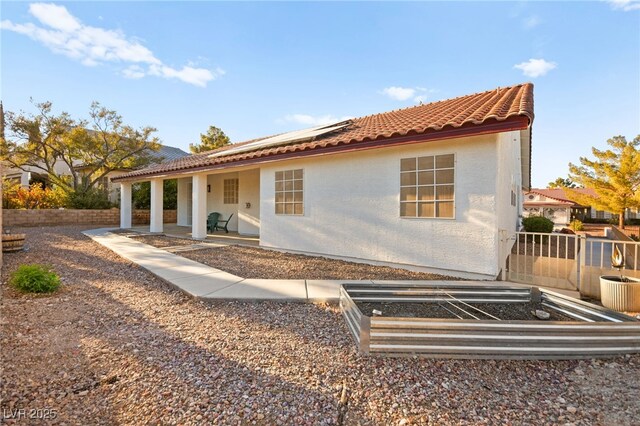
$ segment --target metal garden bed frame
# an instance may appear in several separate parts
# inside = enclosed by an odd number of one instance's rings
[[[386,284],[346,283],[341,285],[340,294],[341,311],[361,353],[394,356],[417,356],[433,358],[495,359],[563,359],[605,357],[640,352],[640,321],[632,317],[564,295],[534,287],[467,284]],[[447,306],[456,305],[473,318],[463,319],[449,319],[367,316],[357,307],[356,302],[436,303]],[[474,315],[474,303],[523,303],[540,301],[545,308],[575,319],[575,321],[510,320],[490,319],[480,314]]]

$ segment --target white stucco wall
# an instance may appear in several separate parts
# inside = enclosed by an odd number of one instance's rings
[[[504,173],[505,167],[500,168],[497,163],[504,153],[498,154],[495,134],[437,142],[286,161],[261,167],[260,204],[261,229],[260,236],[261,246],[426,267],[448,271],[458,271],[489,275],[496,275],[498,271],[497,220],[497,172]],[[455,153],[455,219],[419,219],[399,218],[400,159],[403,158]],[[275,171],[304,168],[304,216],[275,215]],[[502,221],[512,216],[512,212],[506,212]]]
[[[497,208],[496,215],[498,228],[512,232],[517,231],[519,224],[519,217],[522,213],[522,173],[520,155],[521,155],[520,138],[520,131],[508,132],[497,134],[497,159],[496,182],[495,193],[496,191]],[[512,204],[512,191],[515,198],[515,205]]]
[[[239,172],[229,172],[231,173],[226,173],[211,175],[207,176],[207,183],[210,187],[211,191],[207,193],[207,215],[212,212],[217,212],[221,213],[223,219],[227,220],[232,213],[233,215],[228,225],[228,231],[238,231],[238,204],[224,204],[223,194],[224,186],[224,179],[230,179],[239,178]]]
[[[260,173],[259,169],[245,171],[239,172],[239,193],[238,216],[238,232],[242,235],[260,235]]]

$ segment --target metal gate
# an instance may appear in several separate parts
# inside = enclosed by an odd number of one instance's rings
[[[554,233],[550,234],[526,232],[517,232],[509,237],[503,239],[507,250],[505,279],[515,282],[545,287],[578,291],[584,296],[600,298],[599,277],[603,275],[616,275],[620,273],[611,267],[611,255],[615,246],[621,251],[625,260],[624,275],[640,278],[640,242],[616,240],[600,238],[588,238],[584,236]]]

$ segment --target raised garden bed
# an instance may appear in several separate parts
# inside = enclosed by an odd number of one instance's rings
[[[434,358],[475,358],[560,359],[601,357],[640,352],[640,321],[627,315],[556,293],[534,287],[461,284],[390,284],[382,286],[362,283],[349,283],[341,285],[340,308],[361,353],[400,356],[416,355]],[[541,310],[551,315],[548,320],[537,319],[535,310]]]

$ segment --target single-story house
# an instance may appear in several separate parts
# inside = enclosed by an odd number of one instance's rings
[[[565,227],[574,219],[582,220],[591,215],[589,206],[583,206],[567,198],[565,191],[561,188],[548,188],[542,189],[536,188],[532,188],[528,191],[524,191],[523,196],[523,217],[536,216],[544,216],[553,221],[556,228],[561,228]],[[596,195],[593,191],[589,189],[580,188],[575,190],[590,195]]]
[[[151,232],[163,232],[162,180],[178,179],[178,225],[189,226],[194,238],[206,238],[208,213],[219,212],[225,218],[233,214],[229,228],[241,234],[257,235],[262,247],[466,276],[496,278],[506,255],[500,239],[517,230],[522,209],[521,190],[530,187],[531,126],[533,119],[533,84],[527,83],[368,116],[230,145],[118,176],[112,180],[121,183],[121,228],[131,228],[131,184],[151,180]]]
[[[523,216],[544,216],[553,221],[556,229],[560,229],[569,225],[572,220],[577,219],[583,221],[586,219],[610,219],[617,215],[607,211],[598,210],[594,207],[581,205],[569,199],[566,194],[563,188],[533,188],[523,192]],[[574,188],[573,190],[579,193],[592,196],[598,196],[591,188]],[[636,210],[628,209],[625,214],[625,218],[635,219],[638,215]]]

